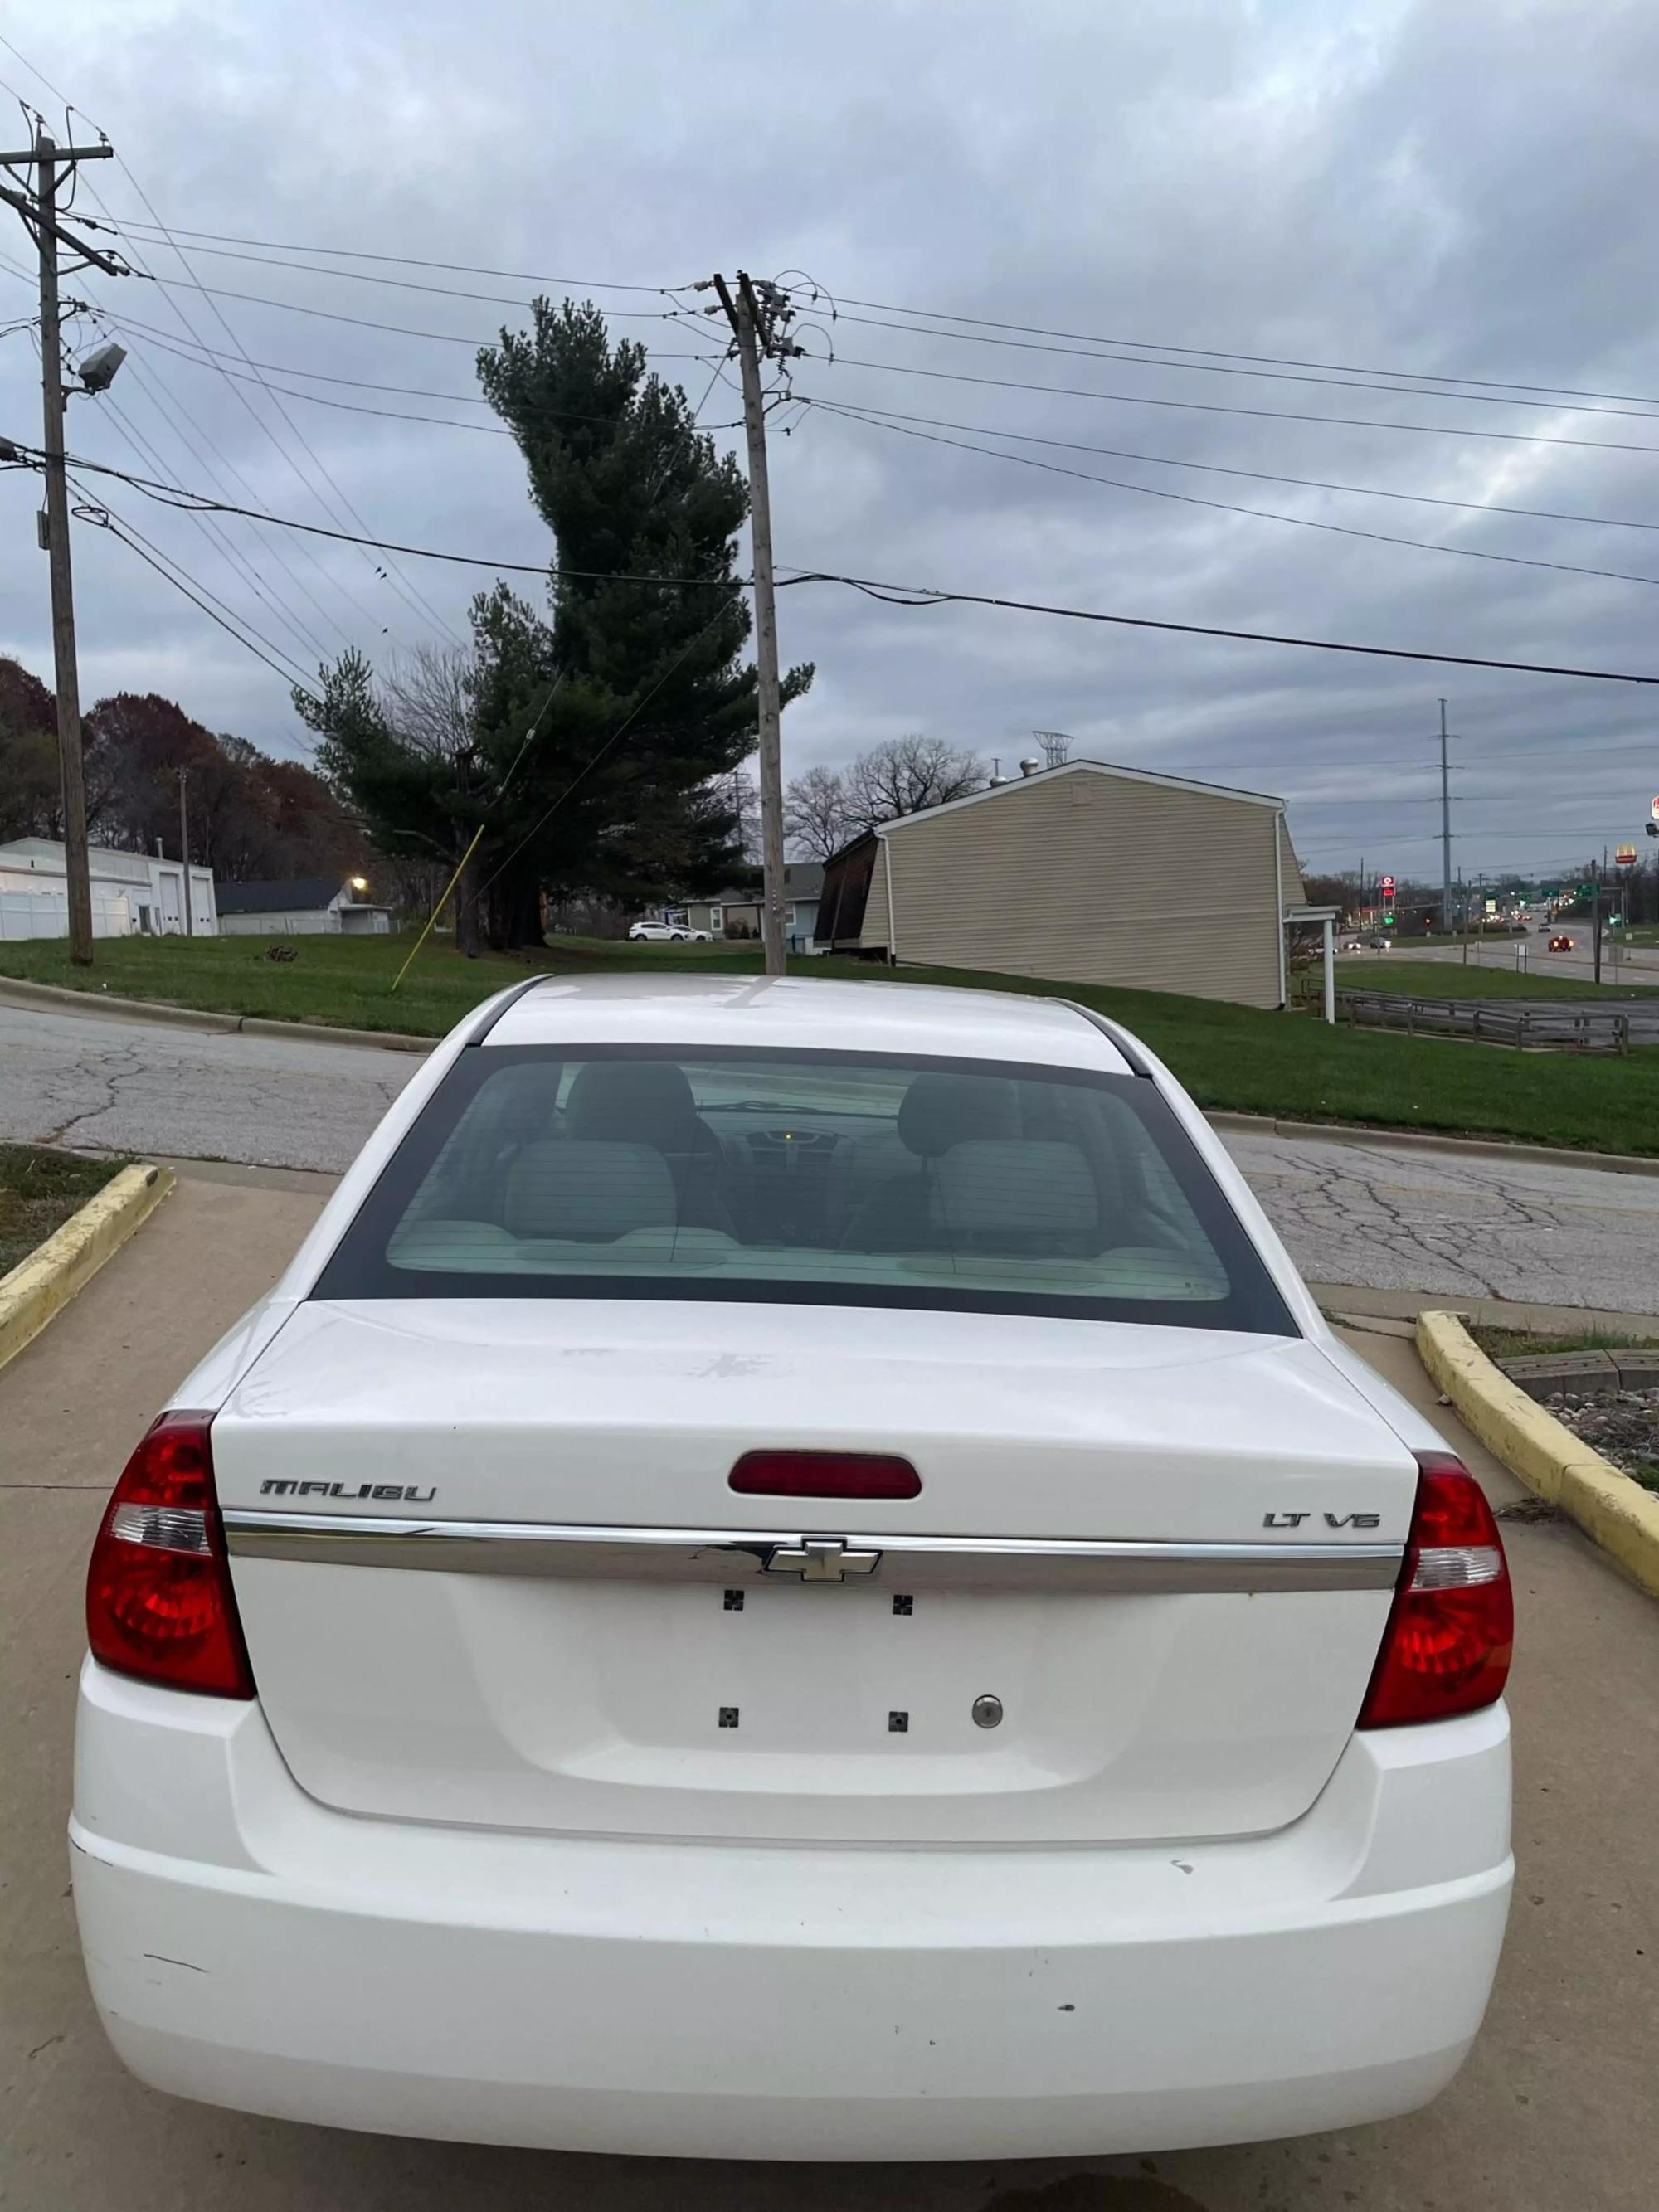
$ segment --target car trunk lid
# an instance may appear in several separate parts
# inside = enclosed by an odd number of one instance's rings
[[[1315,1342],[1170,1328],[981,1316],[807,1308],[531,1298],[305,1305],[216,1418],[214,1449],[243,1623],[265,1714],[296,1779],[321,1801],[357,1813],[552,1832],[936,1844],[1185,1838],[1272,1830],[1307,1809],[1350,1735],[1382,1635],[1416,1484],[1413,1459]],[[829,1499],[737,1493],[729,1476],[746,1452],[809,1449],[896,1455],[918,1471],[916,1496]]]

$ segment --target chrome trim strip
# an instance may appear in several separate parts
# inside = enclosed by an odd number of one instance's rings
[[[295,1559],[374,1567],[543,1577],[739,1584],[796,1579],[767,1572],[774,1549],[799,1547],[813,1531],[709,1529],[404,1519],[226,1509],[222,1515],[228,1550],[234,1557]],[[1398,1580],[1404,1548],[1401,1544],[1152,1542],[837,1533],[841,1543],[879,1554],[873,1569],[849,1586],[1165,1593],[1391,1589]]]

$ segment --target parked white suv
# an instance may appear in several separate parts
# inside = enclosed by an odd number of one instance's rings
[[[592,2150],[767,2159],[984,2158],[1146,2150],[1376,2121],[1425,2102],[1455,2075],[1486,2006],[1509,1904],[1508,1576],[1484,1498],[1428,1425],[1333,1338],[1231,1160],[1178,1085],[1128,1035],[1064,1002],[899,984],[649,977],[529,981],[455,1030],[397,1100],[281,1281],[179,1388],[118,1483],[91,1563],[71,1832],[74,1893],[93,1995],[115,2049],[144,2081],[180,2095],[337,2127]]]
[[[691,927],[688,925],[643,921],[632,924],[628,932],[629,940],[638,942],[713,942],[710,932]]]

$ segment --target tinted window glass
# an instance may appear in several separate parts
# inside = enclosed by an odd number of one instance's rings
[[[610,1296],[775,1300],[1049,1313],[1294,1333],[1282,1300],[1207,1170],[1150,1081],[1042,1067],[823,1052],[674,1052],[471,1048],[428,1104],[330,1262],[314,1295],[325,1297]]]

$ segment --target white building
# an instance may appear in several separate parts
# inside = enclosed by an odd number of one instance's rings
[[[220,886],[221,928],[225,934],[383,934],[390,931],[391,917],[386,907],[362,900],[357,892],[367,886],[360,877],[344,880],[333,877],[246,882]]]
[[[88,849],[94,937],[183,933],[186,930],[185,871],[179,860],[93,845]],[[66,938],[69,931],[64,848],[61,842],[30,836],[0,845],[0,940]],[[189,933],[209,937],[220,934],[215,881],[210,870],[192,866],[188,872]]]

